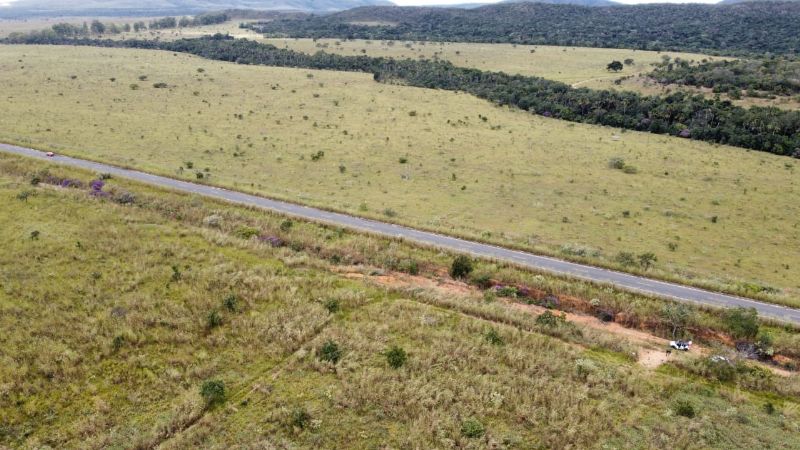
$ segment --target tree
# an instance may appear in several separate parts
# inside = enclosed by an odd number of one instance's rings
[[[181,17],[178,22],[178,26],[182,28],[189,27],[191,24],[191,20],[187,17]]]
[[[102,34],[105,32],[106,28],[104,24],[98,20],[93,20],[91,23],[90,28],[91,32],[95,34]]]
[[[669,303],[662,306],[661,314],[665,321],[671,328],[671,334],[673,339],[679,336],[683,335],[685,328],[689,323],[691,319],[691,312],[686,305],[680,304]]]
[[[142,21],[138,21],[133,24],[133,30],[136,32],[143,31],[141,30],[146,30],[147,28],[146,24]]]
[[[747,340],[755,338],[758,334],[759,329],[758,316],[755,308],[749,308],[737,307],[726,312],[724,318],[725,323],[732,336],[737,339],[745,339]]]
[[[614,60],[616,61],[613,61],[607,65],[607,70],[617,72],[623,69],[624,67],[622,63],[618,61]]]

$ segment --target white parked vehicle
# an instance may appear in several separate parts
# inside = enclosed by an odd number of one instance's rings
[[[55,156],[54,152],[47,152],[46,155],[47,157],[51,157],[51,158]]]
[[[679,341],[670,341],[669,345],[670,345],[671,348],[678,350],[684,351],[688,351],[692,345],[692,341],[683,341],[677,340]]]

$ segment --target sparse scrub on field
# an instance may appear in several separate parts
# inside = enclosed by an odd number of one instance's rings
[[[390,292],[334,273],[326,255],[337,253],[343,261],[377,264],[386,252],[396,259],[412,258],[443,270],[449,267],[453,257],[436,251],[298,221],[285,233],[279,228],[285,217],[154,189],[121,180],[108,183],[104,189],[122,188],[138,196],[135,209],[89,195],[87,189],[64,189],[42,183],[25,203],[14,198],[43,163],[2,156],[0,163],[0,228],[22,239],[5,239],[0,259],[10,271],[0,294],[0,318],[7,357],[0,367],[0,391],[11,400],[0,405],[4,426],[0,444],[13,447],[48,445],[52,447],[183,446],[219,447],[273,445],[330,448],[375,444],[433,449],[446,440],[468,446],[500,441],[515,442],[518,447],[590,447],[598,445],[633,447],[643,442],[689,443],[706,448],[727,448],[732,441],[749,448],[796,444],[796,433],[786,432],[798,418],[796,402],[782,378],[760,384],[755,373],[741,386],[766,387],[787,397],[769,397],[778,414],[766,412],[764,396],[723,383],[710,384],[664,370],[654,373],[631,364],[631,348],[617,336],[570,326],[537,326],[535,317],[498,302],[487,303],[479,296],[455,296],[422,292]],[[506,284],[517,283],[548,292],[597,295],[601,307],[622,307],[639,315],[660,302],[474,260],[474,269]],[[719,427],[715,433],[705,433],[664,418],[679,397],[693,403],[698,416]],[[302,248],[273,247],[235,236],[243,225],[278,235]],[[386,351],[397,345],[407,356],[401,370],[392,369]],[[59,167],[53,177],[92,181],[93,175]],[[208,334],[204,320],[215,309],[225,323]],[[51,230],[34,243],[23,239],[31,229]],[[331,315],[324,304],[334,298],[344,313]],[[490,329],[495,330],[505,345],[492,345]],[[216,227],[203,222],[212,214],[220,217]],[[182,276],[170,285],[174,265]],[[117,352],[108,347],[122,335]],[[33,307],[47,298],[48,308]]]
[[[202,62],[206,71],[199,75],[197,58],[134,50],[3,46],[0,50],[1,61],[15,61],[24,53],[30,62],[25,71],[13,67],[0,71],[1,81],[17,92],[14,99],[2,99],[8,122],[0,133],[0,139],[95,159],[103,159],[173,176],[195,179],[200,172],[205,182],[364,215],[537,251],[617,267],[613,256],[622,251],[636,255],[666,248],[647,275],[681,280],[752,296],[794,301],[798,287],[791,268],[799,265],[791,219],[799,213],[786,189],[797,189],[797,171],[786,170],[784,159],[695,142],[631,132],[618,136],[605,128],[564,123],[497,108],[466,95],[376,84],[361,74],[315,72],[315,79],[305,79],[305,71]],[[176,87],[153,96],[118,88],[138,81],[137,57],[149,60],[148,77]],[[312,88],[349,98],[337,107],[328,102],[308,102],[303,106],[287,92]],[[732,250],[747,247],[752,241],[769,242],[778,235],[783,242],[743,256]],[[638,169],[636,176],[602,168],[614,157]],[[585,256],[560,252],[565,244],[596,250]],[[504,126],[500,135],[484,127],[479,115]],[[201,97],[192,94],[200,87],[180,88],[198,76],[203,77]],[[230,164],[236,145],[247,148],[240,164]],[[33,125],[23,117],[53,117],[53,123]],[[259,89],[265,76],[282,89]],[[460,183],[443,188],[441,180],[450,180],[455,172]],[[682,237],[676,251],[666,251],[674,236]],[[311,116],[322,125],[313,129],[301,116]],[[521,157],[537,160],[535,166],[519,165]],[[69,73],[78,74],[82,88],[67,79]],[[340,164],[346,166],[345,176],[331,176]],[[710,201],[724,197],[725,201],[709,212]],[[629,211],[631,220],[618,221],[619,211]],[[778,290],[749,290],[747,286],[772,286]],[[218,127],[236,127],[232,134],[217,132]],[[214,167],[213,177],[207,179],[202,167]],[[326,152],[313,166],[309,155]],[[772,217],[770,228],[760,226],[764,216]],[[402,111],[426,111],[413,119]],[[681,212],[681,216],[659,214],[666,210]],[[769,171],[770,183],[756,174]],[[487,199],[502,207],[485,208]],[[409,159],[406,165],[397,164],[401,156]],[[737,189],[731,189],[728,180],[736,180]],[[163,116],[155,117],[149,113],[164,110]],[[642,271],[637,263],[627,270]],[[116,76],[116,87],[107,80]]]

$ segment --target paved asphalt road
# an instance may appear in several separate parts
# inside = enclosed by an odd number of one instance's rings
[[[534,269],[604,284],[609,284],[621,289],[713,307],[754,307],[760,315],[783,321],[800,324],[800,310],[765,303],[754,300],[646,278],[620,272],[565,261],[419,230],[283,202],[215,187],[167,178],[133,170],[124,169],[104,164],[57,155],[49,159],[44,152],[0,143],[0,151],[54,162],[102,173],[107,173],[156,186],[265,209],[301,218],[381,235],[395,237],[448,250],[509,262]]]

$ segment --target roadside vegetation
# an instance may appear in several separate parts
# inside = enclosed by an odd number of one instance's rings
[[[2,140],[184,178],[550,254],[703,285],[796,305],[798,284],[793,271],[798,264],[797,203],[792,200],[800,176],[793,159],[696,142],[553,120],[494,106],[464,94],[379,84],[362,74],[235,65],[164,52],[119,49],[19,46],[2,46],[0,80],[15,93],[0,100],[6,112]],[[652,264],[640,265],[639,256],[652,252],[657,260]],[[756,241],[761,250],[742,255]]]
[[[784,378],[745,360],[719,364],[706,355],[680,355],[656,369],[637,365],[628,339],[568,321],[557,311],[572,297],[598,296],[590,304],[609,305],[616,300],[634,310],[671,304],[462,258],[253,210],[158,190],[106,176],[0,155],[0,221],[5,236],[0,254],[0,324],[4,332],[0,355],[0,445],[28,447],[280,447],[318,448],[391,446],[484,448],[645,447],[699,446],[709,448],[750,448],[798,445],[797,376]],[[722,316],[688,308],[672,319],[688,318],[693,325],[723,319],[729,335],[751,342],[767,329],[774,333],[773,345],[796,332],[765,325],[743,311]],[[511,298],[511,278],[527,279],[530,290],[547,289],[552,309],[532,315],[501,299]],[[422,280],[444,280],[443,268],[476,285],[484,276],[505,282],[476,295],[428,291]],[[419,287],[397,290],[369,280],[405,269]],[[516,290],[515,298],[538,298],[530,291]]]

